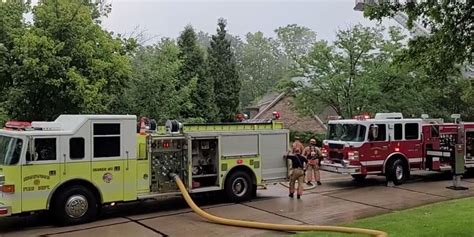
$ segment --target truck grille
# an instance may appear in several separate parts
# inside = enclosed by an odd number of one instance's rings
[[[342,151],[344,147],[344,145],[343,144],[339,144],[329,143],[328,146],[328,156],[329,160],[330,160],[335,163],[341,163],[344,158],[344,155]]]
[[[330,151],[329,154],[329,158],[333,159],[337,159],[342,160],[344,157],[343,153],[335,151]]]
[[[344,145],[342,144],[335,144],[329,143],[329,149],[343,149]]]

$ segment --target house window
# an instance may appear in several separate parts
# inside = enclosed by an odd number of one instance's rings
[[[121,145],[120,132],[120,123],[105,123],[103,124],[94,124],[93,129],[93,133],[94,135],[93,140],[94,157],[97,158],[116,157],[120,157],[120,149]]]

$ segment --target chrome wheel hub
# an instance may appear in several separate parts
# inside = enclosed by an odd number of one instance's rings
[[[248,188],[248,184],[246,180],[243,178],[239,177],[234,180],[232,184],[232,189],[234,194],[239,197],[244,196]]]
[[[88,208],[88,203],[87,198],[82,195],[74,195],[68,198],[65,206],[65,210],[67,215],[72,218],[79,218],[83,216],[87,212]]]
[[[396,168],[395,172],[397,180],[401,180],[403,177],[403,167],[401,166],[399,164]]]

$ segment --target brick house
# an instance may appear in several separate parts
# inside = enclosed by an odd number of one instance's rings
[[[337,113],[330,107],[325,108],[321,113],[310,116],[301,115],[294,108],[293,101],[293,97],[288,95],[285,93],[270,92],[263,97],[257,104],[246,108],[249,114],[249,118],[254,119],[271,119],[274,111],[279,112],[281,116],[280,118],[284,123],[285,127],[292,131],[303,132],[311,131],[317,133],[326,133],[327,126],[326,128],[325,122],[329,116],[337,115]]]

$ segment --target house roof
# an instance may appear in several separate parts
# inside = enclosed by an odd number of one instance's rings
[[[271,101],[269,103],[268,101],[266,106],[259,110],[258,114],[256,116],[255,115],[253,119],[261,119],[261,116],[264,114],[273,107],[281,100],[287,96],[288,95],[284,92],[283,92],[279,94]],[[327,129],[327,127],[324,123],[319,117],[318,115],[313,114],[311,117],[315,120],[325,129]]]

